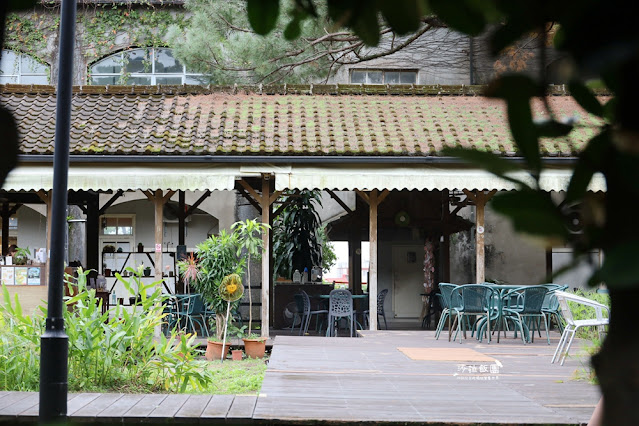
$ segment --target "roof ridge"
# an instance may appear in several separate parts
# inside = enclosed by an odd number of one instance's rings
[[[278,95],[379,95],[402,96],[481,96],[487,85],[379,85],[345,84],[266,84],[245,85],[236,84],[232,85],[158,85],[154,86],[132,85],[82,85],[72,87],[75,94],[150,95],[191,95],[220,93],[233,94]],[[0,86],[0,94],[54,94],[57,86],[49,85],[31,85],[7,84]],[[569,95],[568,91],[565,85],[549,85],[549,95]],[[597,90],[596,95],[608,95],[607,90]]]

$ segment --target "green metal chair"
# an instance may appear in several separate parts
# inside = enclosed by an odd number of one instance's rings
[[[442,307],[442,312],[436,329],[435,338],[438,339],[445,324],[448,320],[449,340],[451,340],[452,330],[452,316],[456,314],[456,312],[450,308],[453,304],[452,299],[453,290],[458,287],[458,285],[449,283],[439,283],[439,290],[441,292],[436,295],[440,298],[440,303]],[[460,306],[456,296],[456,302],[453,306]]]
[[[504,320],[513,322],[515,329],[515,338],[517,333],[517,327],[522,334],[522,339],[524,343],[534,342],[534,333],[536,324],[540,324],[542,319],[545,326],[547,341],[550,345],[547,319],[545,314],[542,310],[543,301],[550,289],[543,285],[538,285],[536,286],[523,286],[519,288],[508,291],[504,298],[507,304],[502,310]],[[516,300],[516,304],[512,302]]]
[[[466,335],[465,323],[469,330],[478,330],[478,339],[482,338],[484,328],[477,327],[480,322],[470,323],[470,318],[486,317],[485,324],[486,333],[489,344],[491,340],[491,330],[490,328],[491,318],[496,311],[495,300],[499,298],[498,293],[492,286],[481,284],[469,284],[459,286],[453,290],[451,297],[451,303],[455,302],[455,293],[458,294],[460,305],[452,307],[452,311],[456,313],[457,317],[457,327],[453,341],[461,331],[465,339]],[[462,341],[462,336],[460,336],[460,345]]]
[[[550,290],[544,299],[542,310],[546,315],[548,319],[548,325],[551,326],[553,318],[559,329],[560,333],[563,333],[564,327],[564,321],[555,291],[564,291],[569,288],[567,285],[553,284],[542,284]]]

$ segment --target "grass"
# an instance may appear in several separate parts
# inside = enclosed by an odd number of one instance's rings
[[[245,359],[241,361],[205,361],[204,367],[213,375],[212,383],[201,393],[214,394],[256,394],[260,390],[266,369],[266,364],[265,359]]]

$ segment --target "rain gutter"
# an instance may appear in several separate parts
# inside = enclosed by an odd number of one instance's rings
[[[288,164],[315,164],[319,163],[332,164],[434,164],[462,165],[467,163],[455,157],[437,157],[433,156],[427,157],[391,156],[306,156],[250,155],[245,156],[237,155],[199,155],[195,156],[179,155],[70,155],[70,163],[204,163],[218,163],[222,164],[253,163]],[[541,160],[545,165],[560,166],[572,166],[577,162],[577,157],[546,157]],[[53,155],[19,155],[19,162],[42,163],[53,162]],[[525,163],[524,157],[502,157],[505,161],[521,164]]]

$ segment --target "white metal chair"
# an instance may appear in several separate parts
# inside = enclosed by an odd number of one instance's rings
[[[594,326],[598,327],[599,337],[602,338],[602,327],[609,325],[609,308],[605,305],[587,298],[563,291],[554,291],[561,310],[563,318],[566,324],[555,352],[551,361],[552,364],[557,360],[561,359],[561,365],[563,365],[577,330],[582,327],[589,327]],[[594,308],[595,312],[595,318],[579,320],[574,320],[568,301]],[[603,313],[604,309],[607,313],[608,317],[604,317]]]

